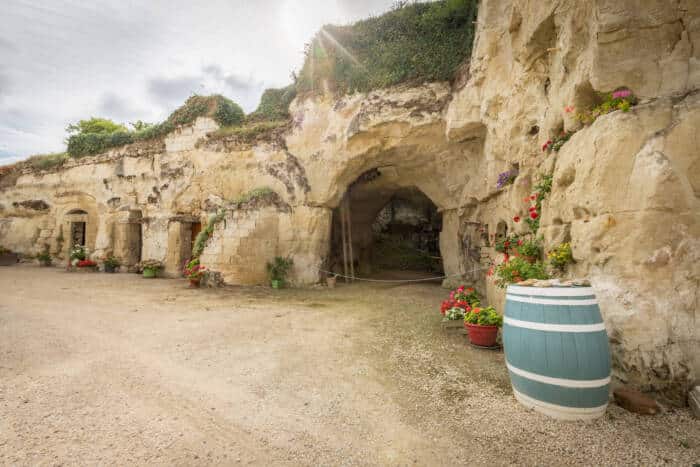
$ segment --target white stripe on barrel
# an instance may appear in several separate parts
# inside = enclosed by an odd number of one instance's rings
[[[566,306],[579,305],[595,305],[598,303],[596,299],[576,299],[572,300],[558,299],[547,299],[525,296],[512,295],[508,294],[506,297],[508,300],[526,303],[540,304],[551,305],[562,305]]]
[[[592,324],[579,324],[575,325],[565,324],[558,324],[542,323],[518,320],[505,316],[503,319],[504,324],[506,324],[517,327],[542,331],[581,333],[585,333],[601,331],[605,331],[605,326],[604,322]]]
[[[611,379],[610,377],[594,380],[578,380],[555,378],[537,374],[523,370],[512,365],[506,361],[506,365],[509,370],[515,374],[529,379],[535,381],[547,384],[555,385],[563,387],[580,388],[595,388],[604,386],[610,383]]]
[[[510,294],[533,296],[562,297],[594,296],[595,294],[594,290],[590,287],[565,287],[539,288],[531,287],[510,285],[506,291]]]

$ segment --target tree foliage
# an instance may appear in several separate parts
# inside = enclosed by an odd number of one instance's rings
[[[129,131],[125,126],[107,119],[95,118],[80,121],[67,127],[69,134],[67,141],[67,151],[73,158],[103,152],[109,149],[142,140],[148,140],[162,137],[172,131],[178,126],[190,124],[200,117],[211,117],[222,126],[234,126],[242,124],[245,119],[245,114],[239,105],[221,95],[203,96],[193,95],[180,107],[173,112],[165,121],[158,124],[151,124],[139,121],[132,123],[133,131]]]

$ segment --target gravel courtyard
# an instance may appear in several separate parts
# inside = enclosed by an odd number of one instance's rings
[[[337,289],[271,290],[262,287],[190,290],[184,280],[145,280],[134,274],[88,274],[25,265],[0,268],[0,465],[194,465],[217,464],[276,465],[454,465],[474,464],[691,465],[700,461],[700,422],[691,419],[687,410],[670,410],[656,417],[639,417],[612,405],[605,417],[593,423],[560,423],[523,409],[512,397],[502,353],[471,349],[462,335],[445,335],[440,329],[438,305],[447,292],[435,285],[340,285]]]

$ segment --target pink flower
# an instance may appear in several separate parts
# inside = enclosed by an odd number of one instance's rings
[[[631,95],[631,91],[627,89],[622,89],[624,90],[619,90],[612,93],[613,100],[614,99],[629,97]]]
[[[572,106],[566,106],[564,109],[564,110],[566,113],[570,113],[574,111],[574,107]]]

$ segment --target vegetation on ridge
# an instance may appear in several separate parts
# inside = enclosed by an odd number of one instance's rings
[[[239,105],[223,96],[219,95],[205,96],[193,95],[187,99],[185,103],[171,114],[164,122],[153,125],[139,121],[133,124],[134,130],[130,131],[124,126],[105,119],[95,118],[88,120],[83,120],[66,128],[70,134],[67,141],[67,151],[71,156],[76,157],[99,153],[109,149],[138,141],[152,139],[164,136],[179,126],[192,123],[199,117],[211,117],[222,126],[240,125],[245,120],[245,114]]]
[[[130,124],[131,128],[104,118],[91,118],[68,126],[67,153],[34,156],[27,161],[28,166],[41,170],[59,166],[69,158],[97,154],[113,148],[140,141],[162,138],[179,126],[191,124],[196,118],[205,116],[213,118],[222,128],[211,136],[220,137],[235,136],[249,142],[280,132],[289,120],[289,106],[298,93],[308,93],[328,90],[342,94],[391,86],[404,82],[446,81],[453,79],[458,68],[471,53],[478,0],[440,0],[423,3],[411,3],[401,0],[389,12],[344,26],[327,25],[307,44],[305,61],[298,75],[293,74],[294,83],[282,88],[266,89],[256,110],[246,116],[238,104],[221,95],[203,96],[193,95],[164,121],[157,124],[150,124],[139,121]]]
[[[305,49],[306,59],[297,79],[297,89],[300,93],[324,90],[326,86],[339,93],[370,90],[389,86],[404,82],[445,81],[451,80],[459,67],[470,54],[473,41],[478,0],[441,0],[428,3],[409,3],[405,1],[398,2],[392,10],[380,16],[363,20],[348,26],[326,25]]]

